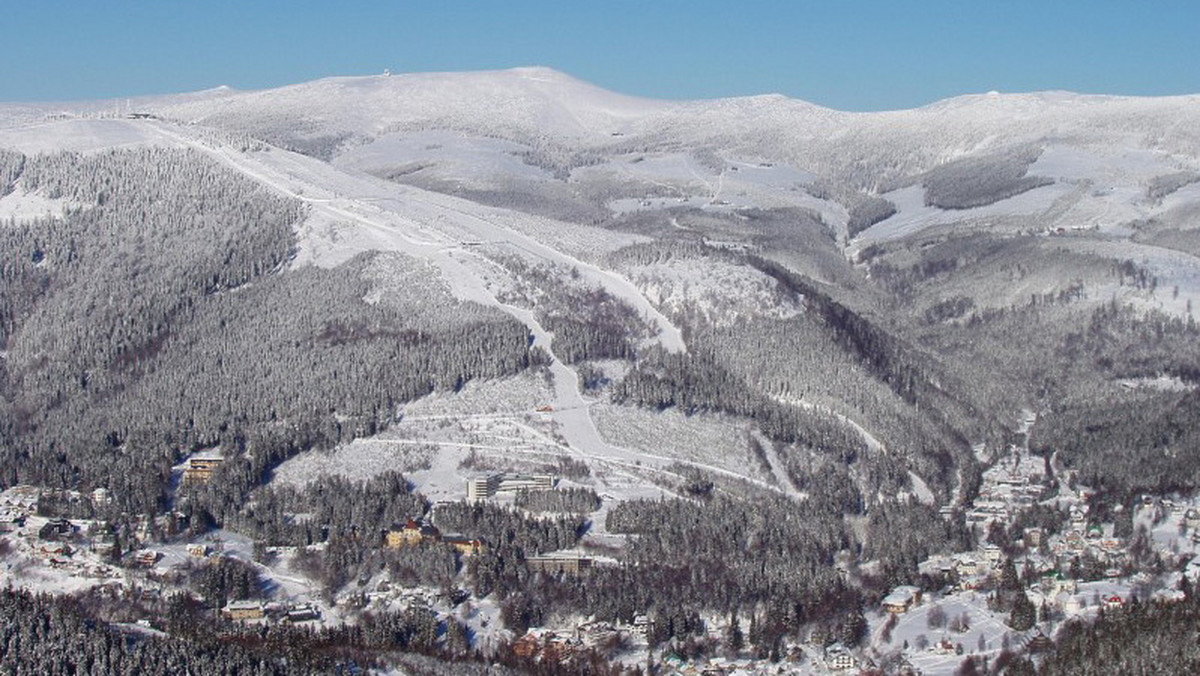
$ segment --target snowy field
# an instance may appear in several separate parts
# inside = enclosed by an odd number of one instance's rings
[[[35,220],[41,218],[61,218],[66,210],[80,207],[69,200],[58,198],[50,198],[39,192],[27,192],[21,188],[9,194],[0,197],[0,226],[11,219],[18,222]]]

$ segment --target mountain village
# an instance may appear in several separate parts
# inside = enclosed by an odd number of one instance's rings
[[[333,598],[323,593],[292,565],[298,548],[261,546],[233,532],[219,531],[188,540],[188,524],[175,513],[116,526],[92,519],[61,516],[105,504],[109,497],[102,488],[88,495],[21,485],[0,492],[0,538],[4,565],[0,581],[61,594],[99,586],[159,597],[187,590],[188,573],[228,558],[251,565],[261,572],[265,588],[210,610],[215,616],[234,623],[284,623],[336,626],[374,608],[419,610],[464,621],[473,630],[477,647],[492,651],[506,645],[522,658],[564,665],[599,654],[617,664],[655,666],[663,673],[696,674],[955,673],[965,658],[977,659],[981,667],[1009,652],[1039,653],[1065,620],[1116,611],[1131,603],[1169,603],[1186,598],[1200,579],[1200,499],[1146,497],[1134,507],[1133,533],[1118,533],[1113,523],[1097,521],[1087,510],[1088,491],[1018,444],[984,471],[977,497],[969,504],[942,508],[944,519],[962,518],[977,535],[978,549],[928,558],[916,571],[920,585],[896,585],[866,616],[867,628],[860,643],[850,646],[815,631],[805,642],[788,643],[772,658],[751,656],[738,637],[753,629],[719,616],[704,617],[696,640],[710,646],[709,657],[694,659],[653,649],[654,619],[641,613],[629,625],[585,619],[533,629],[519,636],[505,630],[494,601],[475,598],[465,589],[406,588],[382,578],[362,581]],[[443,546],[464,558],[479,555],[489,544],[468,534],[444,533],[436,526],[437,505],[432,523],[410,519],[378,535],[378,547]],[[464,501],[506,500],[524,491],[556,491],[560,479],[554,475],[473,474],[462,478]],[[594,566],[620,565],[618,558],[577,549],[528,558],[529,570],[544,575],[586,576]],[[222,460],[215,454],[195,457],[181,467],[181,481],[204,483]],[[1031,616],[1019,619],[999,604],[1003,595],[1023,595]],[[842,569],[848,582],[871,571],[871,562],[857,562]],[[143,617],[136,627],[153,632],[157,618]]]

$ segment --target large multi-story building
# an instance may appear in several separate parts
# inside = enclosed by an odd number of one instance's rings
[[[488,475],[468,478],[466,482],[467,500],[472,501],[483,500],[500,493],[516,493],[526,491],[536,491],[553,490],[557,483],[557,476],[546,474],[526,475],[488,474]]]
[[[592,568],[593,564],[593,559],[584,556],[565,554],[556,555],[531,556],[525,559],[530,570],[551,573],[556,573],[560,572],[575,575]]]
[[[184,483],[207,483],[213,476],[216,471],[223,462],[223,458],[219,457],[194,457],[189,459],[187,467],[184,470],[183,477]]]
[[[466,483],[467,497],[468,501],[477,501],[486,499],[496,493],[499,486],[500,480],[502,475],[488,475],[484,476],[468,478]]]
[[[396,549],[407,546],[420,544],[425,541],[437,542],[440,538],[440,532],[436,527],[410,519],[405,525],[391,528],[385,533],[385,545],[389,548]]]

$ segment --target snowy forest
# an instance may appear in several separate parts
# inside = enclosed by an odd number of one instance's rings
[[[997,114],[999,131],[964,112],[1005,99],[857,117],[764,99],[654,106],[610,99],[549,70],[456,77],[443,89],[397,76],[311,83],[286,96],[169,98],[129,114],[47,112],[28,134],[0,107],[0,495],[0,673],[18,673],[673,673],[686,667],[823,673],[850,659],[865,673],[1063,674],[1196,672],[1200,535],[1200,330],[1192,315],[1199,255],[1200,145],[1167,101],[1091,101],[1082,117]],[[478,92],[500,93],[486,116],[457,106]],[[1059,104],[1019,100],[1020,112]]]

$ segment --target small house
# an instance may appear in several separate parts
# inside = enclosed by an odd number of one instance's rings
[[[906,612],[914,605],[920,601],[921,591],[918,587],[907,585],[897,587],[886,597],[882,600],[882,606],[885,611],[895,614],[901,614]]]
[[[74,527],[72,523],[66,519],[60,518],[49,520],[39,531],[39,537],[43,540],[56,540],[70,535],[74,532]]]
[[[161,557],[159,552],[152,550],[140,550],[134,554],[134,563],[139,566],[150,567],[156,564]]]

